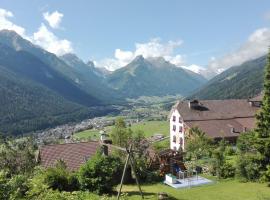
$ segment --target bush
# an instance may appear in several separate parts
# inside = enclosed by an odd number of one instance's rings
[[[230,156],[235,155],[236,152],[232,146],[226,146],[225,150],[225,154],[226,156]]]
[[[122,166],[120,158],[112,156],[103,156],[99,153],[96,154],[96,155],[89,160],[86,164],[82,166],[79,172],[79,181],[81,185],[82,189],[91,191],[99,194],[112,192],[113,186],[117,185],[120,181],[121,176]]]
[[[261,180],[263,182],[267,182],[269,187],[270,187],[270,164],[269,166],[268,164],[267,169],[262,175]]]
[[[147,173],[145,181],[148,183],[153,183],[162,181],[164,179],[161,175],[160,177],[160,171],[155,171],[157,172],[151,172]]]
[[[6,172],[2,170],[1,172],[0,170],[0,199],[4,200],[8,200],[10,195],[10,185],[8,185],[7,173]]]
[[[65,166],[63,163],[59,163],[55,168],[51,168],[46,171],[45,174],[44,182],[48,185],[48,187],[54,190],[65,191],[74,191],[78,189],[79,189],[79,183],[76,175],[71,173],[72,172],[68,172]]]
[[[222,165],[221,168],[221,178],[230,178],[235,176],[235,170],[236,170],[234,166],[233,168],[233,165],[229,163],[224,163],[223,167]]]
[[[27,184],[28,184],[28,177],[25,175],[15,175],[10,179],[8,183],[10,188],[10,199],[21,199],[25,197],[26,193],[28,190],[29,189]]]
[[[243,181],[254,181],[259,179],[260,175],[260,166],[258,160],[259,162],[259,156],[256,154],[250,153],[240,154],[237,160],[236,173],[237,177],[238,177]]]

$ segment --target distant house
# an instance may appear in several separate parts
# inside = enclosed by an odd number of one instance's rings
[[[235,142],[240,133],[245,132],[255,127],[255,115],[256,111],[260,108],[262,100],[262,96],[261,95],[252,99],[245,100],[241,99],[231,100],[202,100],[184,101],[178,102],[173,106],[169,116],[170,124],[170,148],[173,150],[185,149],[185,140],[188,135],[189,129],[193,127],[197,127],[201,129],[207,136],[216,140],[224,138],[232,142]]]
[[[64,144],[60,144],[46,145],[41,147],[39,151],[39,157],[41,165],[45,168],[47,168],[54,167],[56,163],[60,160],[64,161],[67,166],[67,169],[71,171],[75,171],[79,169],[81,165],[82,165],[94,155],[101,146],[99,142],[95,141],[92,141],[88,142],[70,143]]]

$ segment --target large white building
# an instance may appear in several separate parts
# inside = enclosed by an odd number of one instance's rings
[[[175,150],[185,150],[186,141],[189,135],[189,129],[193,127],[197,127],[203,131],[208,137],[215,140],[219,140],[223,138],[235,144],[237,138],[241,132],[245,132],[254,128],[256,120],[255,119],[255,114],[261,106],[261,101],[262,97],[261,95],[252,99],[243,99],[221,100],[207,100],[197,101],[199,100],[177,102],[172,108],[169,116],[170,124],[170,149]]]

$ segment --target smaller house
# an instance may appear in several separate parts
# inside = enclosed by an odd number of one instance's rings
[[[90,142],[68,143],[64,144],[60,144],[46,145],[41,147],[39,151],[39,158],[41,165],[45,168],[47,168],[54,167],[56,163],[60,160],[64,161],[67,166],[67,169],[71,171],[75,171],[79,169],[81,165],[82,165],[93,156],[94,156],[98,149],[100,149],[102,145],[97,141],[90,141]]]

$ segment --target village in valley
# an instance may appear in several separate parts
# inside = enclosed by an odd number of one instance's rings
[[[213,2],[209,0],[198,2],[173,0],[169,2],[153,1],[98,1],[94,0],[82,2],[61,1],[45,3],[39,0],[29,0],[29,5],[15,0],[3,1],[0,6],[0,200],[135,200],[139,199],[160,200],[270,200],[270,27],[270,5],[268,1]]]
[[[38,152],[38,161],[42,167],[47,168],[55,167],[59,160],[65,163],[66,169],[70,171],[77,171],[87,162],[100,150],[103,156],[108,156],[113,155],[118,151],[124,156],[130,155],[135,160],[122,167],[121,172],[125,180],[128,176],[130,181],[138,178],[138,185],[143,198],[143,185],[149,181],[152,183],[156,179],[162,182],[164,190],[157,193],[159,199],[164,199],[169,198],[170,194],[166,192],[168,188],[181,189],[191,189],[192,187],[201,186],[206,184],[213,185],[223,179],[230,179],[235,176],[236,171],[235,164],[237,155],[236,151],[237,145],[237,140],[239,136],[254,129],[256,125],[256,114],[262,105],[262,93],[252,98],[246,99],[220,100],[178,100],[168,113],[167,121],[161,121],[132,120],[122,117],[108,118],[98,118],[91,121],[89,120],[76,125],[77,129],[73,128],[71,133],[61,139],[55,139],[59,144],[41,145]],[[217,153],[213,148],[224,148],[221,153],[220,158],[215,158],[209,154]],[[143,158],[144,165],[139,169],[135,169],[137,161]],[[130,132],[130,135],[121,141],[121,134],[128,134],[124,131]],[[132,176],[131,171],[126,171],[126,169],[134,170]],[[121,185],[129,182],[121,181]],[[66,131],[60,129],[61,134]],[[137,132],[142,135],[136,137]],[[213,179],[213,175],[219,179]],[[130,150],[131,144],[134,149]],[[123,189],[125,193],[125,185]]]

